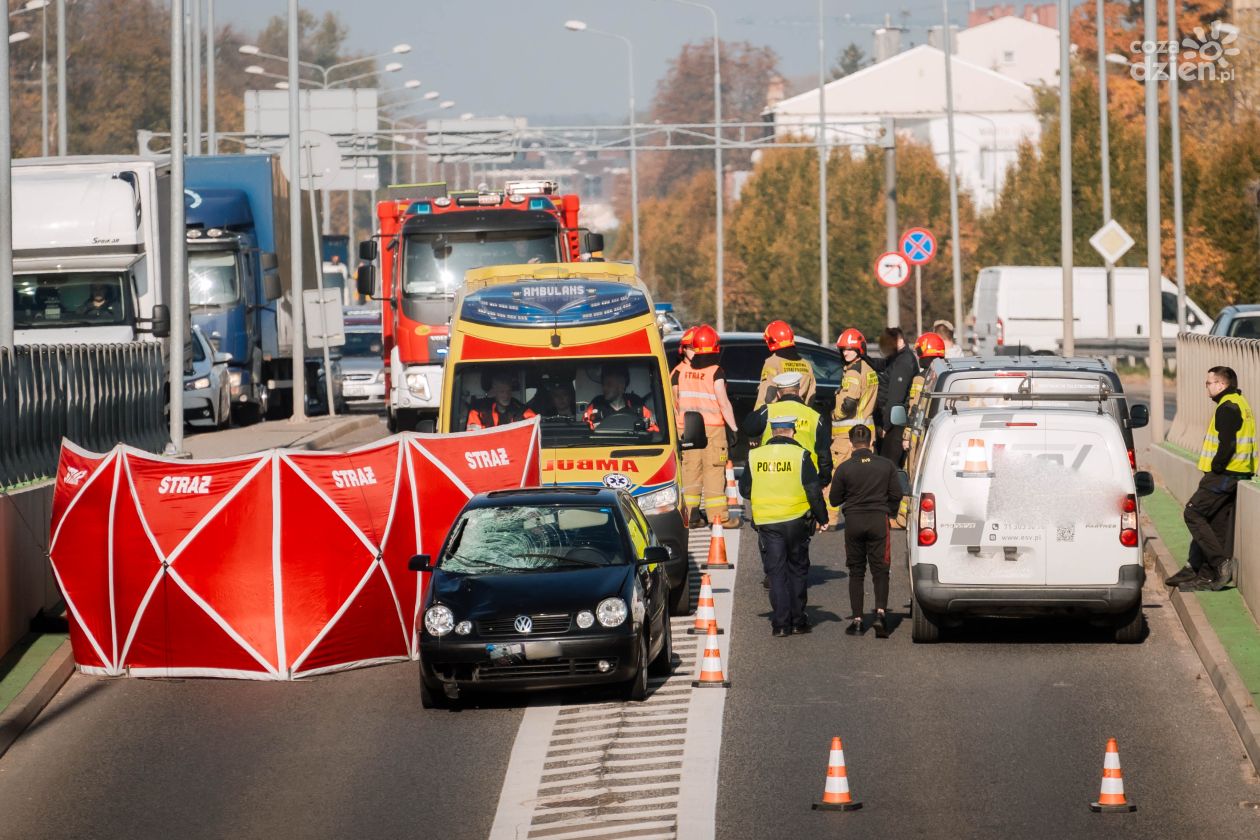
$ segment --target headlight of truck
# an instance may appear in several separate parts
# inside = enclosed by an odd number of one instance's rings
[[[600,624],[607,628],[617,627],[625,621],[628,613],[627,603],[619,597],[604,598],[598,605],[596,611],[596,615]]]
[[[678,501],[678,492],[676,484],[665,488],[635,497],[635,501],[643,513],[650,513],[663,512],[675,508]]]
[[[408,390],[422,399],[429,399],[430,395],[427,379],[422,373],[409,373],[405,375],[405,380]]]
[[[242,373],[238,370],[229,371],[229,380],[231,387],[235,389],[240,387],[242,382]]]
[[[431,607],[425,612],[424,621],[426,630],[435,637],[441,637],[450,633],[454,628],[455,623],[452,611],[448,607],[439,604]]]
[[[185,383],[185,390],[193,390],[208,389],[210,386],[210,381],[208,377],[202,377]]]

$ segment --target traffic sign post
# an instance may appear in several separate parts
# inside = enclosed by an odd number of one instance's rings
[[[937,250],[937,243],[932,233],[924,228],[916,227],[908,229],[902,236],[899,244],[900,252],[915,269],[915,290],[916,330],[919,335],[923,334],[921,266],[934,258]]]
[[[1090,244],[1105,260],[1106,272],[1107,338],[1115,338],[1114,275],[1114,265],[1134,244],[1134,240],[1116,220],[1111,219],[1098,230],[1089,240]]]
[[[875,276],[879,283],[886,288],[898,288],[905,284],[909,277],[909,264],[906,258],[900,253],[891,251],[883,253],[875,262]]]

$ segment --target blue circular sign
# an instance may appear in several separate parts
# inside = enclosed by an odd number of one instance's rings
[[[926,229],[917,227],[910,229],[904,233],[900,241],[900,251],[912,265],[918,265],[930,262],[935,255],[937,248],[937,244],[933,235]]]

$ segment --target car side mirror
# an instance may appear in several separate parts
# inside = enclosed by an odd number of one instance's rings
[[[1149,422],[1150,416],[1149,405],[1142,403],[1136,403],[1129,408],[1129,422],[1128,424],[1130,429],[1137,429],[1145,427]]]
[[[163,304],[158,304],[153,306],[151,322],[151,332],[155,337],[162,338],[166,338],[170,336],[171,323],[171,319],[169,307]]]
[[[370,239],[359,242],[359,256],[360,260],[370,262],[375,261],[378,257],[378,244],[375,239]]]
[[[409,560],[408,567],[410,571],[417,572],[432,572],[434,568],[431,563],[430,555],[424,554],[415,555]]]
[[[358,293],[364,297],[377,297],[376,280],[375,267],[369,264],[362,264],[358,271],[356,284]]]
[[[213,360],[213,364],[225,364],[231,361],[233,357],[231,353],[227,352],[214,353]]]
[[[900,405],[895,405],[890,410],[890,419],[891,425],[898,426],[905,426],[909,424],[908,414],[905,407]]]
[[[1142,497],[1150,495],[1155,491],[1155,483],[1154,478],[1150,472],[1144,471],[1137,471],[1134,475],[1135,492],[1137,496]]]
[[[668,562],[670,558],[668,549],[665,546],[654,545],[645,547],[642,559],[638,565],[662,564]]]

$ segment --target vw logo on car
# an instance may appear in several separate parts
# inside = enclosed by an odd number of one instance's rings
[[[532,632],[532,621],[530,617],[526,615],[519,615],[514,622],[514,628],[518,633],[525,634]]]
[[[602,482],[605,487],[616,490],[630,490],[633,485],[632,480],[626,475],[619,473],[610,473],[603,477]]]

